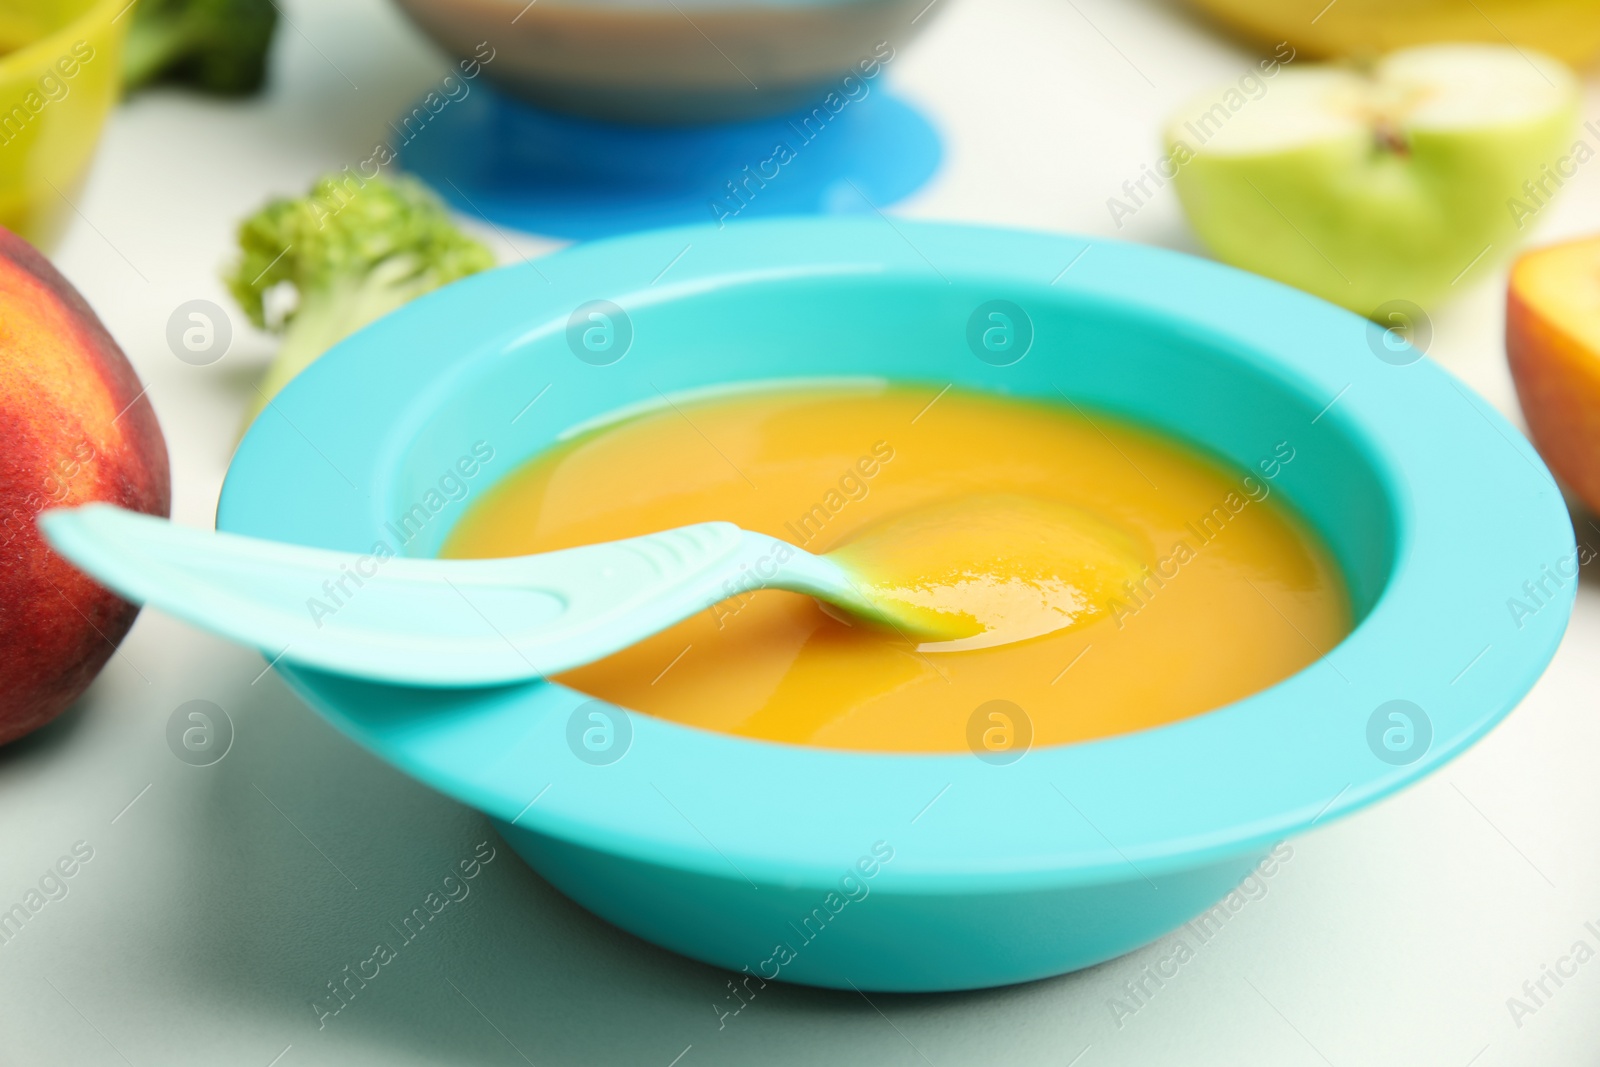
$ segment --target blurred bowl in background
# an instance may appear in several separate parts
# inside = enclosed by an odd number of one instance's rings
[[[72,204],[87,172],[108,113],[120,93],[123,39],[130,19],[123,17],[129,0],[12,0],[0,5],[0,223],[47,251],[56,241],[73,211]]]
[[[1447,42],[1511,43],[1535,48],[1571,64],[1583,64],[1600,51],[1600,0],[1343,0],[1324,6],[1325,0],[1186,0],[1192,5],[1241,35],[1267,46],[1286,41],[1307,58],[1373,55],[1416,44]]]
[[[422,30],[458,59],[482,58],[481,43],[493,48],[493,60],[483,65],[484,75],[515,97],[538,106],[610,121],[645,123],[708,123],[780,114],[819,101],[863,60],[885,60],[921,28],[929,0],[635,0],[396,0]]]

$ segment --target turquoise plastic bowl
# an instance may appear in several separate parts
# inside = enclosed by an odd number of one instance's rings
[[[1017,982],[1086,967],[1151,941],[1215,904],[1280,840],[1358,809],[1453,759],[1511,710],[1554,654],[1574,598],[1575,539],[1559,493],[1527,441],[1465,387],[1358,317],[1270,281],[1172,252],[1103,240],[879,219],[788,220],[655,232],[584,246],[466,280],[418,301],[340,344],[284,391],[242,442],[221,495],[219,529],[366,553],[409,516],[407,554],[430,554],[481,489],[582,422],[683,391],[801,377],[873,377],[1053,398],[1160,426],[1250,470],[1282,440],[1297,451],[1274,485],[1320,529],[1344,568],[1360,622],[1351,635],[1307,669],[1248,699],[1172,725],[1089,743],[1035,749],[1007,766],[967,755],[868,754],[756,742],[619,712],[609,763],[567,739],[589,723],[583,695],[551,682],[457,692],[384,687],[279,665],[291,686],[339,728],[406,772],[490,816],[519,855],[568,896],[618,926],[689,956],[770,979],[869,990],[950,990]],[[494,453],[471,477],[447,478],[476,446]],[[611,300],[610,324],[587,317],[593,300]]]

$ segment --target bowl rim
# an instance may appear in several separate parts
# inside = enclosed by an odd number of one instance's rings
[[[1237,703],[1158,728],[1033,751],[1002,768],[967,755],[847,752],[742,739],[632,713],[632,748],[607,767],[581,763],[564,744],[567,718],[586,697],[553,683],[445,693],[373,685],[278,663],[288,684],[339,728],[406,772],[503,822],[605,853],[730,881],[828,884],[880,838],[898,849],[889,880],[910,893],[1138,882],[1247,854],[1363,807],[1455,758],[1511,711],[1553,657],[1572,607],[1575,579],[1520,622],[1506,607],[1524,582],[1577,550],[1563,499],[1532,447],[1491,407],[1428,358],[1400,366],[1375,358],[1368,320],[1275,282],[1173,251],[1109,240],[945,223],[846,217],[773,219],[655,231],[587,244],[464,280],[417,301],[344,341],[289,385],[243,439],[228,473],[218,508],[218,529],[362,552],[397,459],[437,401],[467,380],[466,367],[564,329],[573,307],[599,296],[628,307],[730,286],[840,276],[942,286],[957,276],[999,290],[1042,287],[1170,320],[1262,360],[1291,384],[1328,398],[1324,426],[1356,438],[1391,485],[1400,533],[1385,591],[1345,642],[1302,671]],[[1366,738],[1377,708],[1398,698],[1427,709],[1433,741],[1415,761],[1395,766],[1378,758]],[[688,245],[697,252],[674,266],[671,286],[651,289],[654,275]]]
[[[132,5],[128,0],[101,0],[89,4],[78,15],[59,27],[0,57],[0,81],[26,77],[51,65],[67,51],[74,39],[84,35],[88,27],[115,24]]]

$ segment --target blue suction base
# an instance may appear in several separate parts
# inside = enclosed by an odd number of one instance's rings
[[[905,197],[923,185],[937,169],[942,154],[938,134],[916,109],[878,88],[851,102],[832,95],[837,112],[824,106],[787,116],[704,126],[647,126],[610,123],[549,111],[509,99],[484,85],[439,113],[399,149],[400,164],[424,180],[462,212],[483,216],[496,224],[555,237],[585,239],[672,225],[773,215],[854,213],[874,210]]]

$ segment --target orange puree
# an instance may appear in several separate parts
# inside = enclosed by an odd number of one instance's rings
[[[773,741],[878,751],[960,751],[968,747],[969,720],[988,701],[1007,700],[1028,715],[1035,745],[1072,742],[1161,725],[1240,699],[1304,668],[1340,641],[1352,625],[1345,587],[1329,552],[1279,496],[1276,480],[1296,456],[1293,441],[1266,441],[1253,471],[1232,470],[1172,439],[1073,406],[918,386],[820,386],[727,394],[653,409],[561,441],[500,483],[464,516],[444,547],[446,557],[490,557],[542,552],[720,518],[791,542],[848,565],[872,595],[964,621],[946,640],[917,644],[901,633],[838,621],[807,596],[779,591],[745,593],[599,663],[566,673],[559,681],[607,701],[685,724]]]

